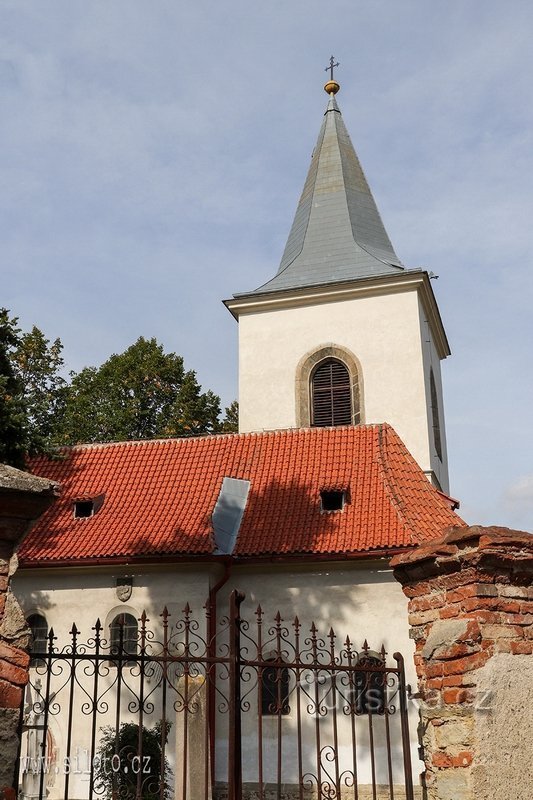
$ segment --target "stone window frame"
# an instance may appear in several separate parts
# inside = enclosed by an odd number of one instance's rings
[[[351,382],[352,425],[358,425],[364,423],[363,402],[363,387],[361,366],[359,360],[348,349],[329,342],[305,354],[297,365],[295,385],[296,413],[296,428],[303,428],[311,427],[311,380],[314,370],[321,362],[332,358],[341,362],[348,370]]]

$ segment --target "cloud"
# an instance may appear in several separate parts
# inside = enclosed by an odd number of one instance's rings
[[[454,354],[443,366],[452,488],[470,520],[532,527],[528,492],[533,436],[530,425],[533,279],[533,193],[533,108],[531,98],[533,4],[528,0],[514,0],[512,8],[498,0],[428,2],[424,0],[331,0],[326,15],[319,0],[251,4],[245,0],[146,3],[142,0],[82,3],[71,0],[5,0],[0,6],[0,101],[3,111],[0,141],[0,252],[3,300],[27,329],[37,323],[49,338],[62,337],[68,368],[100,363],[142,335],[155,336],[197,370],[204,386],[217,391],[227,405],[237,393],[237,326],[219,300],[265,282],[277,269],[327,101],[321,89],[330,53],[340,61],[340,106],[397,253],[408,266],[425,265],[440,276],[434,286]]]
[[[521,530],[525,530],[533,533],[533,473],[520,475],[506,486],[500,498],[499,506],[500,514],[505,520],[504,524]],[[496,524],[492,519],[491,524]]]
[[[530,508],[533,512],[533,473],[522,477],[509,486],[507,488],[504,495],[506,500],[511,506],[516,504]]]

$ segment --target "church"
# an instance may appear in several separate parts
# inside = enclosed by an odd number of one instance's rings
[[[389,568],[390,558],[440,534],[445,527],[465,525],[456,512],[459,503],[450,497],[440,362],[451,353],[428,272],[404,267],[392,246],[337,104],[338,83],[332,78],[324,85],[328,100],[312,159],[278,271],[262,286],[223,301],[239,326],[239,433],[192,438],[82,445],[68,449],[61,460],[34,459],[31,470],[60,484],[61,496],[22,542],[14,588],[35,635],[34,651],[43,653],[52,630],[57,649],[68,643],[73,624],[85,641],[94,635],[96,617],[104,641],[136,641],[143,615],[159,626],[162,609],[172,617],[208,609],[207,632],[226,616],[230,590],[242,592],[242,616],[293,621],[351,642],[379,661],[379,653],[402,653],[407,683],[416,683],[405,599]],[[263,722],[259,780],[248,720],[243,722],[242,781],[255,787],[274,783],[270,769],[286,787],[303,785],[302,734],[297,717],[298,744],[287,740],[295,703],[282,700],[275,727],[266,707]],[[392,787],[404,784],[392,761],[388,729],[374,741],[372,715],[365,715],[365,751],[351,761],[335,737],[337,778],[348,770],[362,797],[391,797]],[[67,726],[51,716],[46,722],[48,759],[56,759],[75,746],[95,752],[95,734],[87,739],[77,719]],[[205,732],[205,773],[176,792],[176,797],[195,797],[194,784],[205,793],[222,779],[215,764],[230,748],[227,736]],[[190,731],[180,735],[178,723],[171,723],[173,769],[186,762]],[[292,693],[292,676],[279,668],[280,648],[271,647],[275,691]],[[418,767],[415,705],[410,710],[410,759],[415,776]],[[71,797],[90,797],[93,784],[82,776],[71,776]],[[46,795],[63,797],[62,777],[46,776]],[[42,797],[44,792],[27,782],[24,797]],[[112,703],[102,711],[102,725],[109,725]],[[31,689],[39,695],[44,678]],[[36,673],[46,659],[35,659]],[[136,644],[127,653],[135,661]]]

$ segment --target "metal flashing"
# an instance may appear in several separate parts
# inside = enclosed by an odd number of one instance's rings
[[[212,516],[215,546],[215,555],[231,555],[234,549],[247,500],[251,481],[224,477],[221,488]]]
[[[331,94],[313,154],[308,174],[278,271],[275,277],[255,290],[254,295],[273,291],[402,272],[404,268],[397,256],[387,234],[367,181],[345,126],[335,97]]]

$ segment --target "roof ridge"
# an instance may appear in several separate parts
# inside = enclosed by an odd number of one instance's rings
[[[402,506],[403,504],[401,498],[397,493],[396,481],[391,474],[390,466],[388,462],[386,450],[387,448],[387,437],[390,430],[392,430],[390,424],[384,423],[378,426],[377,448],[379,464],[383,478],[384,486],[391,499],[391,502],[400,520],[404,526],[409,532],[410,537],[412,540],[413,532],[406,516],[403,512]]]
[[[386,436],[382,436],[381,429],[378,438],[378,451],[386,488],[390,493],[393,505],[398,515],[409,531],[412,544],[416,544],[426,540],[427,536],[421,526],[421,521],[417,513],[412,513],[411,508],[416,508],[413,504],[406,501],[400,489],[399,482],[395,471],[393,462],[388,452],[388,446],[393,444],[398,447],[405,462],[421,473],[420,467],[402,440],[390,424],[384,424],[381,428],[386,428]],[[420,485],[421,491],[432,496],[437,503],[444,508],[450,505],[444,501],[445,495],[436,488],[424,474],[424,481]],[[459,522],[464,521],[457,515]]]
[[[380,426],[375,423],[363,423],[358,425],[293,427],[237,432],[229,432],[190,436],[182,436],[148,439],[123,440],[108,442],[97,442],[79,443],[75,445],[64,445],[59,448],[60,453],[86,450],[91,449],[103,449],[113,447],[120,447],[167,444],[177,442],[189,443],[187,442],[209,441],[217,439],[236,438],[248,438],[268,436],[279,436],[287,434],[298,435],[302,433],[310,433],[314,435],[326,431],[356,431],[362,429],[368,430]],[[35,456],[32,460],[39,460],[45,456]]]
[[[106,442],[96,442],[78,443],[74,445],[64,445],[59,448],[59,452],[65,452],[80,451],[90,449],[102,449],[112,447],[150,445],[163,444],[171,442],[183,442],[227,438],[240,435],[236,433],[228,432],[227,433],[207,434],[200,434],[192,436],[178,436],[148,439],[142,439],[122,440]],[[35,459],[43,458],[41,456],[36,456]]]

